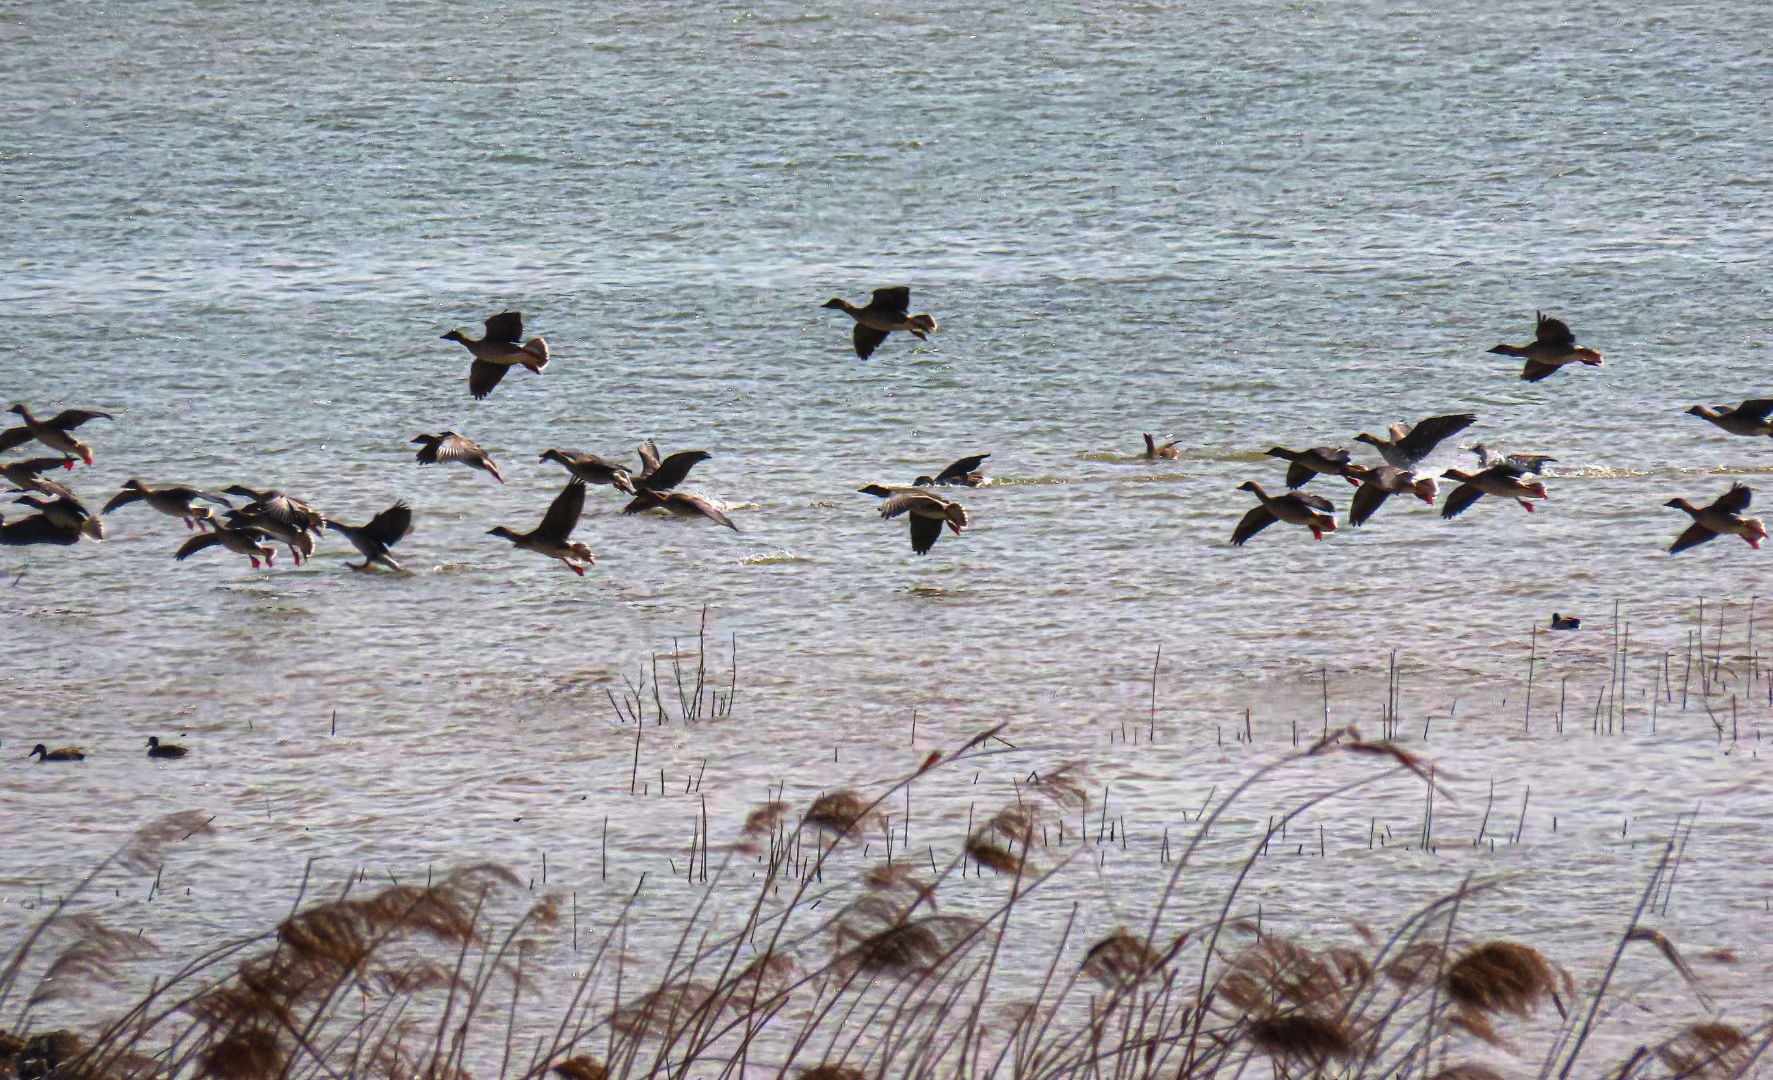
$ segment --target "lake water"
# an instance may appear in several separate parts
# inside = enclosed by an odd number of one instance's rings
[[[1603,965],[1679,812],[1699,811],[1665,929],[1686,948],[1740,951],[1702,974],[1721,1002],[1756,1003],[1773,975],[1773,857],[1767,666],[1749,622],[1768,556],[1730,538],[1669,558],[1685,517],[1662,505],[1773,475],[1773,440],[1729,437],[1682,410],[1773,393],[1768,6],[1484,3],[1442,12],[1383,3],[801,5],[386,3],[220,5],[186,0],[144,6],[71,2],[1,10],[1,395],[45,411],[76,404],[118,414],[81,430],[98,459],[70,482],[96,505],[124,480],[276,486],[352,522],[405,498],[418,523],[396,552],[411,574],[352,574],[336,538],[307,567],[251,572],[236,555],[170,559],[186,530],[138,505],[115,512],[105,544],[0,554],[4,757],[40,742],[86,746],[78,768],[8,764],[0,808],[9,836],[0,923],[8,932],[156,813],[202,806],[222,831],[201,851],[114,885],[113,917],[176,945],[262,927],[288,905],[308,859],[333,880],[492,859],[590,894],[673,880],[705,798],[718,840],[778,783],[791,799],[892,776],[1000,721],[1018,749],[979,773],[919,781],[918,837],[953,844],[972,805],[996,805],[1029,770],[1082,760],[1132,842],[1066,888],[1103,902],[1103,927],[1137,918],[1163,832],[1324,721],[1377,728],[1393,649],[1402,675],[1400,738],[1442,762],[1458,802],[1436,812],[1439,856],[1416,852],[1421,786],[1398,782],[1306,820],[1327,826],[1328,870],[1263,869],[1250,897],[1300,926],[1336,926],[1352,905],[1376,925],[1478,873],[1510,881],[1477,921],[1538,941],[1585,978]],[[1269,445],[1337,445],[1396,421],[1468,409],[1481,418],[1463,437],[1558,458],[1538,513],[1487,498],[1454,523],[1403,499],[1320,543],[1287,526],[1231,548],[1247,478],[1280,485]],[[565,476],[535,456],[552,446],[627,458],[641,439],[713,452],[685,486],[730,504],[740,530],[622,515],[619,496],[594,488],[579,533],[599,559],[585,580],[484,533],[534,525]],[[633,732],[606,694],[694,636],[705,606],[719,685],[738,675],[731,717]],[[909,478],[985,450],[991,485],[961,494],[974,525],[920,559],[856,486]],[[467,353],[437,335],[514,306],[557,357],[540,378],[517,370],[483,403],[466,394]],[[927,345],[896,335],[866,363],[849,352],[850,321],[818,304],[896,282],[942,324]],[[1527,385],[1489,345],[1528,340],[1536,308],[1562,316],[1607,362]],[[449,427],[486,446],[508,477],[414,465],[408,438]],[[1705,596],[1707,649],[1725,612],[1721,685],[1702,699],[1687,640]],[[1629,621],[1625,690],[1609,736],[1595,704]],[[1313,788],[1309,772],[1236,818],[1248,830]],[[1139,461],[1140,431],[1176,434],[1179,460]],[[663,926],[695,896],[681,881],[643,908]],[[191,745],[183,763],[144,760],[148,733]],[[1587,619],[1579,634],[1528,637],[1555,609]],[[1524,699],[1529,652],[1538,658],[1530,725]]]

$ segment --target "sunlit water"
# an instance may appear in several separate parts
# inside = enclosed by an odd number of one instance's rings
[[[954,844],[972,807],[999,805],[1029,771],[1080,760],[1130,839],[1066,872],[1047,918],[1081,898],[1094,931],[1141,919],[1163,839],[1241,778],[1331,721],[1377,733],[1392,649],[1402,674],[1400,738],[1438,760],[1458,801],[1435,808],[1436,856],[1420,852],[1422,786],[1401,780],[1313,811],[1252,877],[1247,905],[1299,928],[1386,921],[1474,873],[1508,880],[1471,929],[1527,935],[1590,978],[1624,925],[1678,812],[1700,812],[1664,927],[1695,952],[1729,945],[1740,962],[1701,967],[1720,1000],[1762,1001],[1773,957],[1767,686],[1747,625],[1765,557],[1731,538],[1668,558],[1685,518],[1661,504],[1773,473],[1773,441],[1729,438],[1681,410],[1773,392],[1765,253],[1772,236],[1765,6],[1488,4],[1442,13],[1375,4],[856,7],[375,3],[229,6],[185,2],[134,6],[59,3],[3,12],[0,394],[48,410],[74,404],[117,413],[82,430],[98,459],[71,482],[95,504],[125,480],[278,486],[352,522],[402,498],[418,513],[402,576],[351,574],[336,539],[307,567],[256,572],[218,551],[173,563],[184,529],[138,505],[114,514],[107,543],[0,556],[7,757],[39,741],[87,747],[79,767],[7,766],[1,924],[11,930],[155,814],[202,806],[221,834],[150,876],[114,873],[97,892],[168,946],[262,927],[290,903],[302,874],[414,879],[432,867],[490,858],[588,897],[625,895],[648,873],[642,916],[662,936],[694,894],[680,879],[704,795],[717,842],[778,784],[790,799],[890,777],[1000,721],[1017,752],[917,785],[912,846]],[[1280,483],[1268,445],[1345,445],[1358,430],[1464,409],[1481,417],[1466,437],[1560,459],[1537,514],[1488,498],[1454,523],[1403,500],[1319,543],[1286,526],[1232,549],[1245,478]],[[713,452],[687,486],[731,504],[740,529],[621,515],[618,495],[595,488],[578,533],[599,556],[585,580],[484,534],[494,524],[531,528],[565,476],[534,457],[550,445],[624,457],[642,438]],[[738,687],[730,718],[633,731],[607,696],[694,633],[707,606],[713,680]],[[991,485],[962,495],[974,525],[920,559],[856,486],[897,481],[988,449]],[[514,306],[557,355],[541,378],[518,370],[484,403],[466,395],[467,353],[438,334]],[[866,363],[848,352],[849,320],[817,304],[901,281],[943,327],[926,345],[896,336]],[[1561,314],[1608,362],[1529,385],[1489,345],[1528,339],[1537,308]],[[509,479],[413,464],[410,436],[449,427],[479,440]],[[1235,817],[1233,862],[1272,815],[1356,768],[1293,771]],[[1722,688],[1702,703],[1687,646],[1699,596],[1727,607]],[[1622,734],[1597,735],[1619,601],[1630,631]],[[1138,461],[1142,431],[1176,434],[1180,460]],[[1554,609],[1586,617],[1580,634],[1528,636]],[[146,761],[150,732],[193,747],[184,763]],[[1530,730],[1524,701],[1528,652],[1538,656]],[[1220,886],[1183,906],[1210,917]]]

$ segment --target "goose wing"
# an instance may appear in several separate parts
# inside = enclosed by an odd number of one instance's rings
[[[175,559],[182,561],[199,551],[221,543],[221,534],[217,532],[201,533],[191,537],[180,546],[175,553]]]
[[[1575,345],[1575,339],[1571,330],[1563,320],[1547,316],[1541,312],[1537,314],[1536,329],[1536,342],[1552,345],[1565,349],[1572,349]]]
[[[410,506],[403,502],[398,502],[377,515],[357,531],[364,538],[389,548],[411,532],[413,516]]]
[[[111,414],[99,411],[74,409],[66,409],[46,421],[48,425],[66,431],[71,431],[94,419],[113,419]]]
[[[1474,413],[1442,415],[1426,418],[1414,426],[1397,444],[1397,449],[1412,461],[1418,461],[1428,456],[1440,442],[1473,424],[1477,418]]]
[[[914,514],[909,517],[911,547],[916,554],[926,555],[941,536],[944,525],[943,519],[920,516]]]
[[[1529,359],[1525,364],[1520,378],[1524,381],[1533,382],[1541,381],[1559,370],[1559,365],[1548,364]]]
[[[965,479],[972,473],[977,470],[991,453],[987,452],[956,460],[945,468],[936,478],[937,483],[958,479]]]
[[[1329,499],[1321,495],[1298,492],[1294,492],[1285,497],[1290,498],[1310,509],[1326,513],[1334,513],[1334,505]]]
[[[622,513],[626,515],[636,515],[664,505],[663,498],[648,489],[643,487],[636,490],[633,497],[624,507]]]
[[[444,463],[459,462],[474,464],[487,459],[485,451],[471,440],[453,433],[440,441],[432,454],[432,461]]]
[[[492,316],[485,320],[485,336],[487,340],[521,344],[523,329],[521,312],[507,311]]]
[[[9,450],[32,441],[35,437],[29,429],[23,426],[19,426],[0,431],[0,451]]]
[[[910,287],[899,286],[882,288],[873,290],[870,302],[867,306],[869,310],[889,315],[904,317],[909,314],[910,296]]]
[[[1443,519],[1452,519],[1465,511],[1484,494],[1479,488],[1470,483],[1463,483],[1452,491],[1444,501],[1441,515]]]
[[[469,387],[472,397],[478,400],[486,398],[502,380],[507,370],[506,366],[475,359],[470,365],[469,380]]]
[[[143,499],[143,494],[139,489],[131,488],[124,488],[105,503],[100,512],[102,514],[107,514],[120,507]]]
[[[1728,491],[1713,502],[1707,509],[1736,514],[1748,508],[1752,499],[1752,489],[1742,483],[1735,483]]]
[[[1773,411],[1773,398],[1755,399],[1744,400],[1733,412],[1737,415],[1758,420],[1765,420]]]
[[[897,494],[883,502],[879,508],[880,516],[885,520],[918,510],[926,511],[939,515],[943,514],[949,501],[922,491],[912,491]],[[936,524],[939,531],[941,522],[937,520]]]
[[[253,509],[258,512],[281,522],[307,530],[318,530],[322,521],[322,515],[311,507],[280,492],[269,491],[254,500]]]
[[[738,532],[737,527],[726,513],[703,497],[684,493],[673,492],[668,497],[670,501],[680,506],[687,507],[715,522]]]
[[[1233,545],[1241,546],[1258,533],[1274,523],[1277,519],[1265,506],[1257,505],[1246,513],[1235,528],[1232,540]]]
[[[1294,461],[1288,468],[1285,481],[1288,488],[1298,488],[1309,482],[1316,475],[1315,471],[1302,462]]]
[[[539,538],[565,542],[576,527],[582,513],[586,495],[586,483],[576,478],[572,478],[552,502],[534,533]]]
[[[659,452],[655,441],[649,438],[637,446],[637,453],[643,465],[641,476],[646,477],[659,468]]]
[[[1362,525],[1379,510],[1390,495],[1389,491],[1375,483],[1365,483],[1355,492],[1350,505],[1350,523],[1355,526]]]
[[[63,528],[43,514],[39,513],[11,522],[0,523],[0,544],[18,546],[45,544],[70,545],[77,543],[81,535],[80,530]]]
[[[70,459],[64,456],[45,456],[12,462],[4,466],[7,472],[22,475],[37,476],[47,471],[61,467]]]
[[[681,484],[695,465],[712,457],[710,453],[700,450],[690,450],[675,453],[658,463],[644,479],[644,486],[656,491],[667,491]]]
[[[1675,553],[1706,543],[1715,538],[1718,534],[1695,521],[1678,536],[1669,549],[1670,554]]]
[[[853,332],[853,342],[855,350],[859,358],[866,359],[887,339],[889,332],[875,329],[857,322]]]

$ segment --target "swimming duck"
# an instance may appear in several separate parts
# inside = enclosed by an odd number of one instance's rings
[[[704,517],[734,530],[739,531],[725,512],[703,497],[675,491],[660,493],[641,489],[624,508],[624,515],[634,515],[653,509],[664,509],[674,516],[682,518]]]
[[[539,336],[524,343],[521,312],[507,311],[490,317],[484,322],[485,336],[478,340],[468,338],[455,328],[443,335],[441,339],[459,342],[467,348],[473,356],[469,376],[469,391],[475,399],[483,399],[491,393],[511,366],[522,366],[539,375],[550,359],[547,343]]]
[[[1535,509],[1527,499],[1548,499],[1547,491],[1542,481],[1525,481],[1521,479],[1528,473],[1517,467],[1504,463],[1489,467],[1475,474],[1469,474],[1459,470],[1447,470],[1442,474],[1444,478],[1461,484],[1443,502],[1442,519],[1450,519],[1459,515],[1485,494],[1513,498],[1529,513]]]
[[[909,514],[910,538],[913,551],[919,555],[927,555],[942,533],[945,524],[958,536],[970,522],[963,505],[925,490],[898,493],[880,505],[880,515],[883,520]]]
[[[190,537],[175,551],[175,559],[182,561],[201,550],[218,545],[236,553],[248,556],[254,569],[259,568],[261,558],[267,567],[274,565],[274,550],[258,542],[260,534],[257,530],[219,524],[210,531]]]
[[[853,337],[854,348],[859,358],[867,359],[892,331],[906,331],[921,340],[927,340],[926,334],[935,332],[939,328],[933,317],[927,314],[909,315],[910,289],[902,286],[874,289],[869,305],[859,307],[841,298],[829,299],[822,307],[843,310],[856,321]]]
[[[1253,492],[1260,504],[1249,510],[1240,521],[1233,533],[1232,543],[1238,547],[1278,520],[1310,528],[1316,540],[1321,540],[1324,533],[1336,531],[1333,503],[1321,496],[1293,491],[1271,498],[1256,481],[1245,481],[1237,489]]]
[[[34,416],[26,405],[13,404],[7,411],[21,417],[21,426],[0,431],[0,452],[28,443],[34,439],[65,456],[64,468],[73,469],[74,458],[80,458],[90,466],[93,462],[92,450],[69,433],[93,419],[114,419],[109,413],[87,410],[67,409],[50,418],[41,419]]]
[[[0,518],[0,546],[28,546],[49,544],[67,546],[77,544],[83,535],[79,531],[66,529],[57,524],[44,514],[38,513],[9,523]]]
[[[633,494],[635,489],[628,469],[624,466],[592,454],[554,449],[547,449],[540,455],[539,461],[554,461],[562,465],[574,476],[588,484],[609,485],[624,493]]]
[[[584,565],[594,564],[596,560],[586,544],[569,540],[581,516],[585,500],[586,484],[575,476],[554,499],[537,527],[526,533],[516,533],[503,526],[489,530],[488,535],[504,537],[517,546],[561,561],[579,576],[584,577]]]
[[[51,762],[81,761],[86,756],[80,747],[65,747],[52,750],[48,749],[45,744],[39,743],[27,754],[27,758],[36,757],[40,763]]]
[[[1359,465],[1350,465],[1347,477],[1359,486],[1350,504],[1349,523],[1354,526],[1361,526],[1374,515],[1391,495],[1411,494],[1432,506],[1438,495],[1438,483],[1434,477],[1419,477],[1413,472],[1389,466],[1370,468]]]
[[[74,459],[63,457],[39,457],[0,464],[0,480],[10,485],[13,490],[33,492],[55,496],[73,497],[73,492],[62,484],[44,478],[41,474],[52,469],[63,467]]]
[[[1492,450],[1480,442],[1461,449],[1477,456],[1480,468],[1487,468],[1496,464],[1508,464],[1527,473],[1538,474],[1542,473],[1546,464],[1555,462],[1559,459],[1544,454],[1520,452],[1512,453],[1501,453]]]
[[[177,486],[153,488],[132,477],[124,483],[119,493],[111,498],[101,510],[101,514],[107,514],[121,506],[140,501],[164,515],[185,520],[188,530],[200,528],[206,523],[213,523],[214,513],[209,508],[192,506],[196,499],[231,508],[231,502],[222,496],[187,487]]]
[[[410,440],[414,444],[423,444],[415,456],[419,464],[424,465],[453,462],[460,462],[472,468],[486,472],[500,483],[505,483],[496,464],[486,452],[474,442],[452,431],[444,431],[439,435],[421,434]]]
[[[1389,466],[1404,470],[1412,469],[1430,454],[1440,442],[1474,423],[1477,418],[1474,413],[1435,416],[1424,419],[1413,426],[1401,423],[1390,425],[1387,438],[1380,438],[1364,432],[1356,436],[1354,441],[1366,443],[1376,448]]]
[[[975,487],[984,483],[985,479],[978,470],[986,458],[991,456],[989,451],[954,461],[934,477],[925,475],[916,477],[913,485],[919,487],[938,486],[960,486]]]
[[[175,744],[162,744],[157,736],[150,736],[147,741],[147,749],[146,754],[149,758],[166,759],[176,759],[185,757],[189,751],[184,746]]]
[[[79,500],[71,495],[58,496],[47,501],[35,495],[27,494],[13,500],[19,504],[31,506],[63,530],[72,531],[96,541],[105,540],[105,528],[101,518],[92,514]]]
[[[1564,321],[1537,312],[1535,342],[1525,346],[1500,344],[1490,349],[1489,353],[1525,358],[1526,362],[1520,378],[1532,382],[1540,381],[1554,373],[1562,366],[1576,362],[1591,366],[1601,366],[1603,362],[1602,354],[1591,348],[1576,345],[1574,335]]]
[[[631,485],[637,492],[643,490],[655,492],[667,491],[682,483],[692,468],[700,462],[712,458],[711,454],[702,450],[683,451],[672,454],[661,462],[655,440],[649,439],[637,446],[637,453],[644,467],[639,475],[630,475]]]
[[[1687,412],[1705,419],[1728,433],[1741,436],[1773,436],[1773,420],[1769,420],[1769,414],[1773,414],[1773,398],[1744,400],[1740,405],[1733,409],[1726,405],[1720,405],[1714,410],[1701,405],[1694,405]]]
[[[289,550],[295,565],[300,566],[311,557],[315,546],[315,537],[308,530],[281,520],[269,513],[254,508],[228,510],[225,517],[229,526],[254,532],[269,540],[275,540],[284,544]]]
[[[1582,619],[1574,616],[1565,616],[1555,611],[1550,618],[1550,629],[1556,631],[1571,631],[1580,629]]]
[[[412,531],[412,509],[404,502],[396,502],[363,525],[352,526],[329,519],[324,520],[324,527],[341,535],[363,555],[365,561],[360,565],[346,563],[350,568],[367,571],[372,563],[380,563],[397,572],[404,568],[390,556],[390,549]]]
[[[274,489],[257,490],[244,485],[235,484],[224,489],[224,493],[252,500],[250,504],[242,508],[247,513],[266,516],[315,534],[324,529],[324,516],[311,506]]]
[[[1284,459],[1291,462],[1286,475],[1286,483],[1289,488],[1298,488],[1309,482],[1317,474],[1344,476],[1351,460],[1349,452],[1346,448],[1314,447],[1300,452],[1277,446],[1265,451],[1266,455]]]
[[[1142,456],[1147,460],[1166,459],[1177,459],[1180,451],[1176,449],[1173,437],[1166,436],[1164,441],[1160,446],[1151,433],[1142,433],[1145,444],[1145,450]]]
[[[1674,553],[1706,543],[1725,533],[1738,535],[1753,548],[1758,548],[1761,540],[1768,536],[1768,531],[1759,519],[1742,517],[1741,512],[1747,509],[1752,499],[1752,488],[1736,482],[1727,492],[1705,507],[1696,507],[1681,498],[1671,499],[1665,506],[1682,510],[1693,518],[1693,523],[1676,538],[1669,551]]]

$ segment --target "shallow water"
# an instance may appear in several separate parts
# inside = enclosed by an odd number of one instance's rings
[[[1010,776],[1082,758],[1144,845],[1322,720],[1320,668],[1335,719],[1375,728],[1391,649],[1404,670],[1404,735],[1444,760],[1461,801],[1440,820],[1467,839],[1459,855],[1366,855],[1373,816],[1406,841],[1422,810],[1409,784],[1324,819],[1347,856],[1330,875],[1276,869],[1271,884],[1306,923],[1383,892],[1416,903],[1471,871],[1521,873],[1497,920],[1546,939],[1585,973],[1610,946],[1677,812],[1701,810],[1669,925],[1698,945],[1773,937],[1773,804],[1747,619],[1763,556],[1732,539],[1668,558],[1685,518],[1661,505],[1773,472],[1773,441],[1728,438],[1681,409],[1769,393],[1767,9],[1754,5],[1472,4],[1451,15],[1378,4],[997,6],[864,7],[362,3],[234,8],[189,2],[129,8],[70,2],[0,13],[4,113],[0,393],[44,410],[74,404],[118,413],[83,430],[99,456],[73,483],[99,502],[124,479],[278,486],[350,522],[406,498],[419,515],[399,576],[350,574],[335,541],[308,567],[251,572],[232,555],[170,560],[185,531],[138,505],[114,514],[107,543],[0,556],[6,753],[43,741],[87,746],[81,767],[11,769],[0,811],[12,834],[0,923],[61,889],[154,813],[203,805],[224,831],[201,857],[169,863],[156,906],[127,909],[167,940],[259,927],[287,904],[309,858],[337,877],[491,858],[592,891],[606,814],[622,893],[642,870],[668,878],[701,806],[677,788],[697,774],[713,822],[731,822],[781,782],[792,796],[889,775],[1002,720],[1021,749],[991,775],[932,793],[931,839],[958,834],[969,802],[1010,798]],[[1481,417],[1468,437],[1557,456],[1550,501],[1530,516],[1489,498],[1452,524],[1402,501],[1318,544],[1281,526],[1234,550],[1242,479],[1279,483],[1267,446],[1337,444],[1395,421],[1469,409]],[[585,580],[483,534],[534,524],[563,477],[534,456],[551,445],[621,456],[641,438],[713,452],[687,486],[732,504],[741,531],[622,515],[617,495],[595,489],[578,534],[599,556]],[[605,693],[694,632],[706,604],[719,664],[736,634],[738,695],[730,721],[646,730],[639,764]],[[856,486],[910,477],[986,449],[991,485],[962,495],[974,525],[920,560]],[[1669,650],[1676,698],[1697,597],[1728,600],[1723,711],[1741,694],[1734,742],[1699,711],[1666,703],[1649,735],[1651,670]],[[514,306],[557,355],[541,378],[518,370],[484,403],[465,394],[466,353],[437,335]],[[848,352],[848,320],[816,305],[895,281],[943,324],[927,345],[895,337],[866,363]],[[1608,362],[1527,385],[1490,344],[1526,340],[1537,308],[1561,314]],[[1607,684],[1614,600],[1632,626],[1624,738],[1591,734],[1593,696]],[[509,480],[412,464],[412,434],[462,430],[500,459]],[[1471,848],[1493,774],[1501,807],[1534,790],[1521,844]],[[172,766],[140,759],[146,734],[183,735],[194,757]],[[1718,988],[1764,984],[1773,958],[1753,945]],[[1139,431],[1175,432],[1180,460],[1138,461]],[[1587,617],[1582,634],[1527,637],[1554,609]],[[1522,730],[1527,651],[1540,655],[1531,735]],[[1570,695],[1562,739],[1549,700]]]

